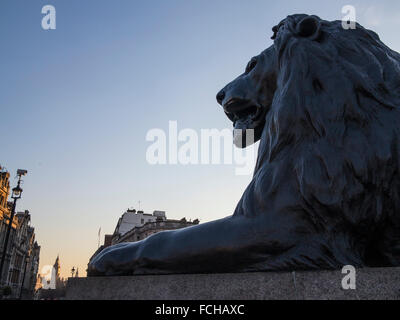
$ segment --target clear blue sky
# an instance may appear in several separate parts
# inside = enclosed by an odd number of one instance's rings
[[[29,169],[29,174],[25,180],[23,197],[17,209],[30,210],[38,241],[42,247],[41,264],[51,264],[60,252],[63,276],[67,276],[72,266],[78,266],[82,276],[89,257],[97,247],[97,230],[102,226],[102,233],[112,233],[119,217],[127,207],[137,207],[139,199],[145,211],[166,210],[169,218],[198,218],[203,222],[230,215],[251,177],[235,177],[233,166],[149,166],[144,156],[149,143],[145,141],[146,132],[153,127],[167,129],[169,120],[178,120],[178,128],[230,128],[231,124],[215,101],[215,94],[228,82],[242,72],[249,59],[269,46],[272,26],[291,13],[311,13],[329,20],[341,19],[341,6],[348,4],[356,6],[358,22],[378,32],[386,44],[399,52],[400,1],[327,1],[160,0],[145,1],[123,0],[108,1],[102,0],[2,0],[0,4],[1,73],[0,82],[1,133],[0,163],[13,174],[17,168]],[[41,7],[47,4],[55,6],[57,14],[57,30],[45,31],[41,28]]]

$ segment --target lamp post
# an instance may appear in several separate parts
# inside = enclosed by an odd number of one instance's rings
[[[21,198],[22,192],[23,191],[21,187],[20,186],[22,180],[22,176],[26,175],[27,171],[26,170],[18,169],[17,171],[18,181],[17,186],[12,189],[12,198],[14,201],[12,207],[11,214],[8,222],[7,231],[4,244],[3,249],[0,267],[0,284],[2,281],[3,269],[5,261],[8,244],[10,233],[12,228],[12,224],[15,213],[16,206],[17,200]]]
[[[75,270],[74,266],[71,270],[72,277],[74,277]]]

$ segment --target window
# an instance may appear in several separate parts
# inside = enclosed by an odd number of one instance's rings
[[[15,266],[16,268],[20,268],[21,266],[22,261],[22,257],[21,255],[17,255],[16,258],[15,262]]]
[[[13,270],[11,274],[11,283],[15,284],[18,283],[19,277],[19,271],[17,270]]]
[[[141,224],[144,224],[144,219],[141,219]]]

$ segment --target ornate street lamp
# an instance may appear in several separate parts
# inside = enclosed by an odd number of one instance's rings
[[[26,175],[27,174],[27,170],[18,169],[17,172],[18,180],[17,185],[16,187],[12,189],[12,196],[11,196],[14,201],[13,203],[10,217],[8,221],[7,231],[4,243],[1,261],[0,268],[0,284],[2,281],[3,269],[5,261],[6,253],[7,251],[9,238],[12,227],[13,218],[14,218],[17,200],[21,198],[22,192],[23,191],[21,187],[20,186],[22,180],[22,176]]]
[[[11,197],[15,200],[17,200],[21,198],[22,193],[23,189],[19,186],[19,183],[17,186],[12,189],[12,195]]]

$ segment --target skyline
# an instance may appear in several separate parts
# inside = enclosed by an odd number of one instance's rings
[[[218,1],[214,2],[154,1],[144,4],[131,1],[120,1],[115,5],[102,1],[68,1],[52,0],[27,3],[23,1],[6,1],[1,4],[0,34],[6,46],[0,54],[5,76],[0,79],[3,90],[0,99],[5,140],[0,159],[0,164],[7,168],[13,178],[17,168],[27,169],[23,196],[17,207],[18,211],[29,210],[41,250],[40,265],[54,264],[55,257],[60,256],[63,277],[68,277],[73,265],[84,276],[88,260],[97,248],[97,232],[101,226],[102,235],[113,232],[119,218],[127,208],[140,206],[145,212],[164,210],[169,218],[199,219],[201,223],[230,215],[252,176],[235,176],[233,165],[177,165],[151,166],[146,161],[146,133],[153,128],[161,128],[167,131],[169,121],[177,121],[179,129],[231,128],[231,124],[215,100],[216,93],[243,71],[249,59],[271,45],[271,27],[288,15],[297,12],[307,12],[328,20],[341,19],[341,7],[349,3],[337,1],[322,5],[317,0],[294,4],[287,1],[276,3],[269,1]],[[400,4],[394,1],[383,1],[378,5],[372,1],[358,1],[353,4],[357,10],[357,20],[364,26],[377,32],[384,43],[396,51],[400,51],[396,30],[400,23]],[[57,11],[57,30],[41,30],[41,8],[48,3],[54,5]],[[11,179],[11,189],[17,180]]]

